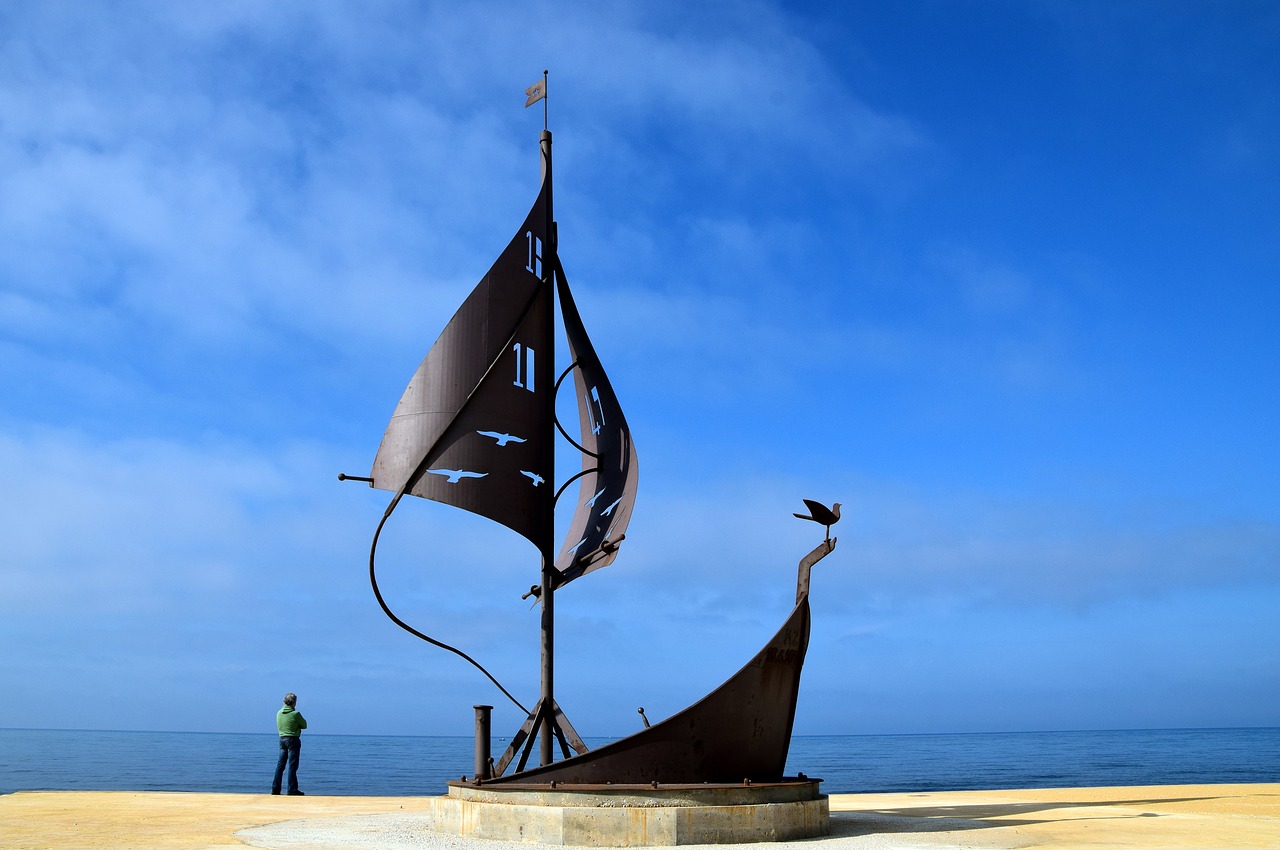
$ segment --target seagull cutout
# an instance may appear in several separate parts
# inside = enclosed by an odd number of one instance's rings
[[[484,478],[489,473],[482,473],[463,470],[437,469],[428,469],[427,472],[433,474],[447,476],[447,483],[454,484],[458,483],[461,478]]]
[[[620,498],[609,505],[601,512],[601,516],[611,516],[613,509],[623,500]]]
[[[514,435],[493,431],[479,431],[478,429],[477,434],[495,439],[498,447],[505,447],[509,442],[522,443],[526,442],[526,439]]]
[[[604,488],[597,492],[588,500],[584,504],[584,506],[589,508],[594,507],[595,502],[605,493],[607,488]]]
[[[801,519],[813,521],[825,526],[826,532],[826,540],[830,541],[830,527],[839,521],[841,503],[834,503],[833,508],[828,508],[822,504],[805,498],[803,501],[810,511],[810,515],[795,513],[794,516]]]
[[[543,477],[534,472],[524,470],[520,470],[521,474],[529,478],[532,482],[535,488],[545,481]]]

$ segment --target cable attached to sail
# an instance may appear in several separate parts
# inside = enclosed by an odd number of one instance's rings
[[[571,436],[561,423],[557,414],[553,419],[553,423],[563,438],[578,451],[583,454],[599,460],[601,455],[586,448]],[[562,373],[557,379],[553,388],[553,396],[558,397],[561,384],[579,365],[579,361],[575,359]]]
[[[553,419],[553,423],[563,438],[572,446],[582,454],[600,461],[601,455],[586,448],[573,438],[563,426],[557,414]],[[601,468],[598,462],[595,467],[586,467],[566,480],[555,493],[553,499],[553,506],[558,504],[560,497],[569,485],[587,475],[601,472]],[[579,365],[579,361],[575,359],[562,373],[554,384],[553,395],[557,397],[562,383]]]
[[[415,636],[435,646],[456,654],[474,666],[488,678],[509,700],[523,712],[528,715],[529,711],[501,685],[491,673],[467,654],[457,648],[430,637],[409,625],[398,617],[389,607],[385,601],[377,584],[375,566],[376,551],[381,532],[404,493],[403,489],[394,498],[386,510],[376,529],[371,545],[369,559],[369,572],[372,589],[379,604],[384,612],[394,623]]]
[[[528,316],[542,291],[541,287],[550,285],[548,281],[543,281],[524,306],[506,342],[459,407],[450,423],[441,432],[435,444],[429,447],[390,503],[377,527],[371,544],[369,561],[370,579],[376,599],[386,615],[396,624],[413,635],[433,645],[451,652],[469,662],[487,677],[514,705],[527,714],[529,710],[505,689],[487,669],[461,650],[430,637],[409,625],[394,614],[384,600],[376,581],[375,561],[377,545],[383,528],[404,495],[410,491],[422,477],[430,463],[439,442],[458,418],[467,410],[480,386],[486,382],[501,358],[501,353],[508,349]]]

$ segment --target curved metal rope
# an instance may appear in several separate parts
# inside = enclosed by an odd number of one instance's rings
[[[554,425],[564,439],[582,454],[594,458],[598,461],[603,455],[588,450],[574,439],[566,430],[561,423],[557,415],[553,419]],[[602,472],[598,463],[596,466],[583,469],[566,480],[555,493],[552,500],[553,506],[557,505],[560,497],[570,484],[589,474]],[[557,380],[553,389],[553,395],[558,398],[559,389],[565,379],[579,365],[576,359],[564,371]]]
[[[394,623],[415,636],[433,645],[458,655],[478,669],[514,704],[528,715],[529,711],[504,688],[489,671],[461,650],[437,640],[411,627],[392,612],[382,595],[376,581],[375,564],[376,549],[383,527],[403,496],[410,491],[424,473],[436,448],[434,443],[423,455],[421,460],[391,501],[376,529],[371,545],[369,561],[370,581],[376,598],[383,611]],[[547,282],[543,281],[530,296],[504,345],[459,408],[450,424],[454,421],[467,409],[479,388],[493,372],[501,358],[501,354],[510,346],[522,324],[529,314]],[[447,432],[447,427],[436,442]]]
[[[602,456],[598,453],[591,452],[575,440],[562,425],[557,414],[553,419],[555,427],[566,441],[582,454],[598,459]],[[574,369],[578,367],[578,361],[574,360],[564,371],[557,380],[553,388],[553,398],[558,399],[559,390],[566,377],[572,373]]]
[[[430,637],[407,624],[391,611],[381,593],[376,580],[375,565],[376,551],[381,532],[392,513],[403,495],[403,491],[395,496],[378,525],[371,544],[369,560],[369,571],[371,584],[376,598],[383,611],[394,623],[415,636],[435,646],[456,654],[477,668],[514,704],[522,711],[528,714],[528,710],[498,682],[494,676],[475,660],[461,650]]]

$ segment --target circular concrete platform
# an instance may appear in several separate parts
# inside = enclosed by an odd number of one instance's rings
[[[508,784],[488,786],[458,782],[450,783],[448,796],[429,798],[427,815],[430,829],[466,837],[560,845],[604,847],[667,846],[690,844],[724,844],[801,839],[829,835],[829,800],[818,791],[819,780],[799,779],[773,783],[730,785],[518,785]]]

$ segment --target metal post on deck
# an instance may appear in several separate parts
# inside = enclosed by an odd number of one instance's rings
[[[487,705],[475,705],[475,749],[474,754],[475,768],[474,777],[478,780],[491,779],[491,713],[493,706]]]

